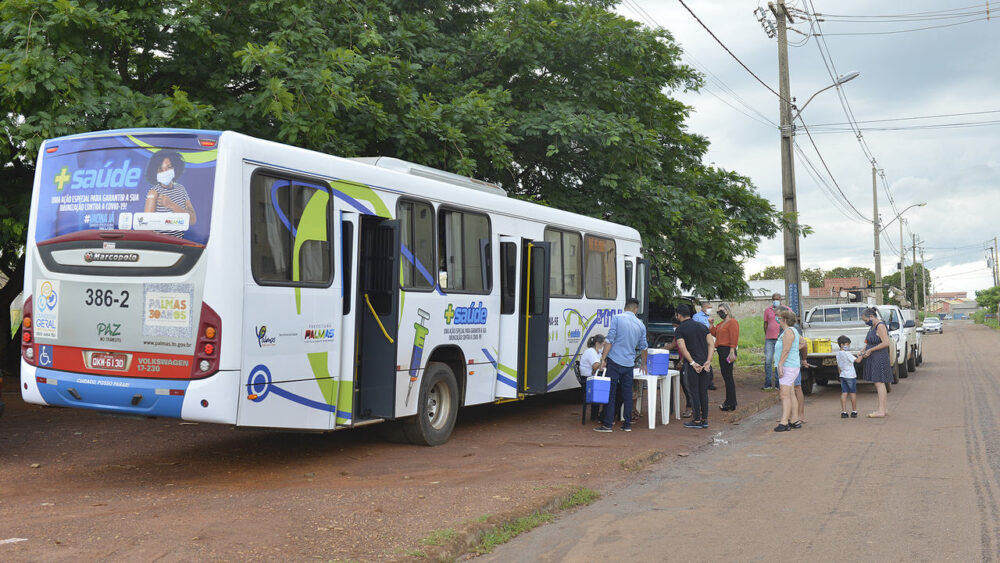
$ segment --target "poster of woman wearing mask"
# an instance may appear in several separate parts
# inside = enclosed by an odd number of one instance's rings
[[[163,150],[155,153],[148,163],[145,176],[152,186],[146,195],[144,213],[171,213],[188,214],[186,223],[187,228],[196,224],[196,213],[186,188],[178,181],[185,169],[185,162],[176,151]],[[158,230],[163,234],[183,238],[185,230]]]

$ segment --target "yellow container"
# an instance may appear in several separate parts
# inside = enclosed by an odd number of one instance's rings
[[[824,353],[832,353],[832,344],[830,339],[824,338],[817,338],[812,340],[812,352],[817,354]]]

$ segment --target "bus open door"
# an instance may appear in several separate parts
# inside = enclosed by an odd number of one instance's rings
[[[522,239],[521,275],[519,308],[518,359],[517,367],[519,392],[525,394],[541,394],[546,392],[548,383],[548,342],[550,290],[550,264],[551,246],[549,242],[534,241]]]

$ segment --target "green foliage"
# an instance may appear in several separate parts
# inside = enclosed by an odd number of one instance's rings
[[[701,164],[709,142],[684,126],[689,110],[668,93],[700,87],[700,76],[680,62],[680,49],[666,30],[651,30],[612,12],[613,0],[375,0],[367,2],[304,2],[297,0],[200,1],[68,0],[0,0],[0,107],[4,108],[0,138],[0,186],[0,251],[9,270],[21,245],[36,152],[43,139],[85,131],[131,127],[185,127],[227,129],[342,156],[387,155],[501,183],[513,196],[630,225],[639,230],[655,270],[654,296],[664,297],[693,292],[712,298],[746,295],[742,262],[756,253],[760,238],[773,236],[788,222],[805,235],[809,230],[782,216],[739,174]]]
[[[454,529],[446,528],[447,529],[435,530],[419,541],[422,545],[439,546],[449,543],[459,536],[458,534]]]
[[[998,310],[998,305],[1000,305],[1000,286],[995,286],[990,288],[978,291],[976,291],[976,301],[983,310],[990,313],[996,314]]]
[[[497,547],[518,536],[554,519],[554,514],[536,512],[528,516],[522,517],[485,532],[481,538],[480,543],[472,551],[478,555],[487,554]]]
[[[761,272],[753,273],[748,279],[752,281],[759,280],[773,280],[784,279],[785,273],[784,265],[779,265],[775,266],[767,266]]]
[[[827,272],[827,277],[844,278],[858,277],[867,280],[875,280],[874,272],[869,268],[861,266],[854,266],[852,267],[835,267]]]
[[[591,504],[601,497],[600,493],[595,490],[587,488],[580,488],[574,492],[560,503],[559,508],[561,511],[580,506],[585,506]]]
[[[971,317],[976,324],[983,324],[993,329],[1000,329],[1000,322],[995,314],[990,318],[986,318],[987,311],[985,309],[981,309],[974,312]]]

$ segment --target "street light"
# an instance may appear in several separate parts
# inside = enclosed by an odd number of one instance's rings
[[[921,203],[913,204],[909,206],[899,213],[879,230],[880,234],[884,230],[896,220],[901,218],[901,217],[905,212],[914,207],[922,207],[927,205],[927,202],[923,202]]]
[[[816,95],[836,86],[841,85],[859,76],[861,72],[853,71],[839,77],[835,82],[821,89],[812,95],[801,108],[798,109],[793,119],[798,118],[801,113]]]
[[[792,113],[795,108],[790,100],[788,77],[787,51],[779,48],[779,87],[781,91],[781,143],[783,211],[787,217],[793,217],[796,223],[784,228],[785,280],[788,305],[797,313],[801,313],[800,298],[799,294],[801,285],[800,256],[793,158],[792,154],[794,129],[793,121],[800,116],[801,112],[819,93],[849,81],[859,76],[859,72],[850,72],[838,78],[831,84],[812,94],[801,108]],[[784,20],[779,16],[779,45],[786,45],[786,40]],[[782,11],[786,13],[783,1],[778,3]]]
[[[905,208],[883,226],[879,228],[879,219],[876,206],[875,216],[873,217],[874,223],[875,272],[876,280],[876,304],[882,304],[882,293],[881,256],[879,250],[879,235],[890,225],[896,220],[901,218],[906,211],[915,207],[922,207],[927,205],[926,201],[921,203],[913,204]],[[901,279],[905,277],[905,269],[901,274]],[[901,226],[901,247],[902,245],[902,224]],[[877,206],[877,195],[875,195],[875,200]]]

